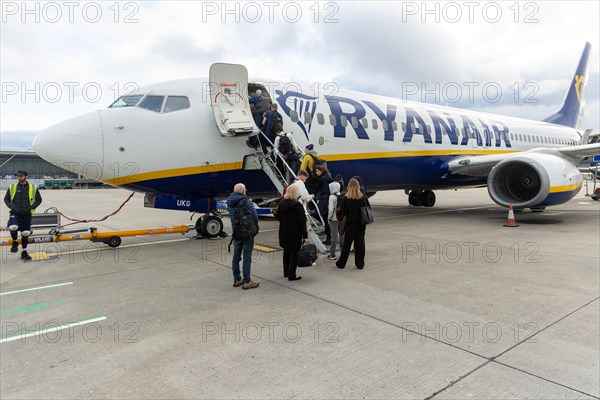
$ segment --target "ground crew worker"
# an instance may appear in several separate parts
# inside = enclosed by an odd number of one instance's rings
[[[19,183],[10,184],[5,196],[4,201],[9,209],[10,216],[7,224],[13,241],[11,249],[11,253],[18,253],[18,232],[21,231],[21,240],[22,248],[21,259],[26,260],[32,260],[26,250],[28,243],[28,238],[31,234],[31,225],[32,215],[37,207],[41,204],[42,200],[40,193],[36,185],[30,184],[27,180],[27,171],[20,170],[16,174]]]

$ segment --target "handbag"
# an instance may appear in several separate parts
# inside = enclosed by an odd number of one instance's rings
[[[374,220],[373,215],[371,210],[367,205],[365,199],[365,205],[360,207],[360,220],[361,224],[367,225],[373,223]]]
[[[317,254],[317,249],[315,244],[311,244],[305,241],[300,249],[297,253],[297,261],[298,267],[311,267],[318,257]]]

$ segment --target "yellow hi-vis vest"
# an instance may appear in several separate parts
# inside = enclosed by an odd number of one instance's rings
[[[28,182],[29,188],[29,201],[31,206],[35,203],[37,190],[37,186],[33,184],[29,183]],[[18,183],[17,183],[9,185],[9,189],[11,198],[11,204],[16,194],[17,187]],[[33,209],[31,211],[32,215],[37,210]],[[11,209],[9,209],[10,213]]]

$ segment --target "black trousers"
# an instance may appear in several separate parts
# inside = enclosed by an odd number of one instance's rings
[[[346,266],[352,245],[354,242],[355,256],[355,265],[359,268],[363,268],[365,264],[365,239],[366,225],[362,224],[348,224],[345,232],[343,244],[340,257],[336,264],[339,268],[343,268]]]
[[[292,278],[296,278],[296,271],[298,262],[297,261],[297,251],[292,250],[288,249],[284,249],[283,256],[283,269],[284,277]]]

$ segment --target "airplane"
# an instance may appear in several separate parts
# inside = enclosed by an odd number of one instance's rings
[[[584,110],[584,96],[591,45],[587,42],[561,109],[542,121],[538,121],[453,108],[319,86],[271,80],[248,80],[248,71],[243,65],[216,63],[211,66],[208,78],[184,79],[150,85],[120,97],[107,108],[82,115],[54,125],[39,133],[33,143],[34,150],[47,161],[92,179],[145,194],[145,205],[149,207],[190,211],[204,214],[196,223],[197,231],[208,237],[223,235],[223,225],[218,213],[216,200],[227,197],[236,183],[243,182],[254,198],[279,196],[286,184],[265,155],[248,145],[248,136],[263,135],[255,124],[249,105],[249,97],[259,89],[277,103],[283,118],[285,131],[291,132],[301,148],[311,142],[333,174],[341,174],[346,182],[354,175],[360,175],[370,195],[378,191],[404,189],[410,205],[432,207],[435,203],[435,190],[486,186],[491,199],[500,206],[541,211],[546,207],[567,202],[579,192],[583,180],[576,164],[584,157],[600,153],[600,143],[587,144],[578,129]]]

